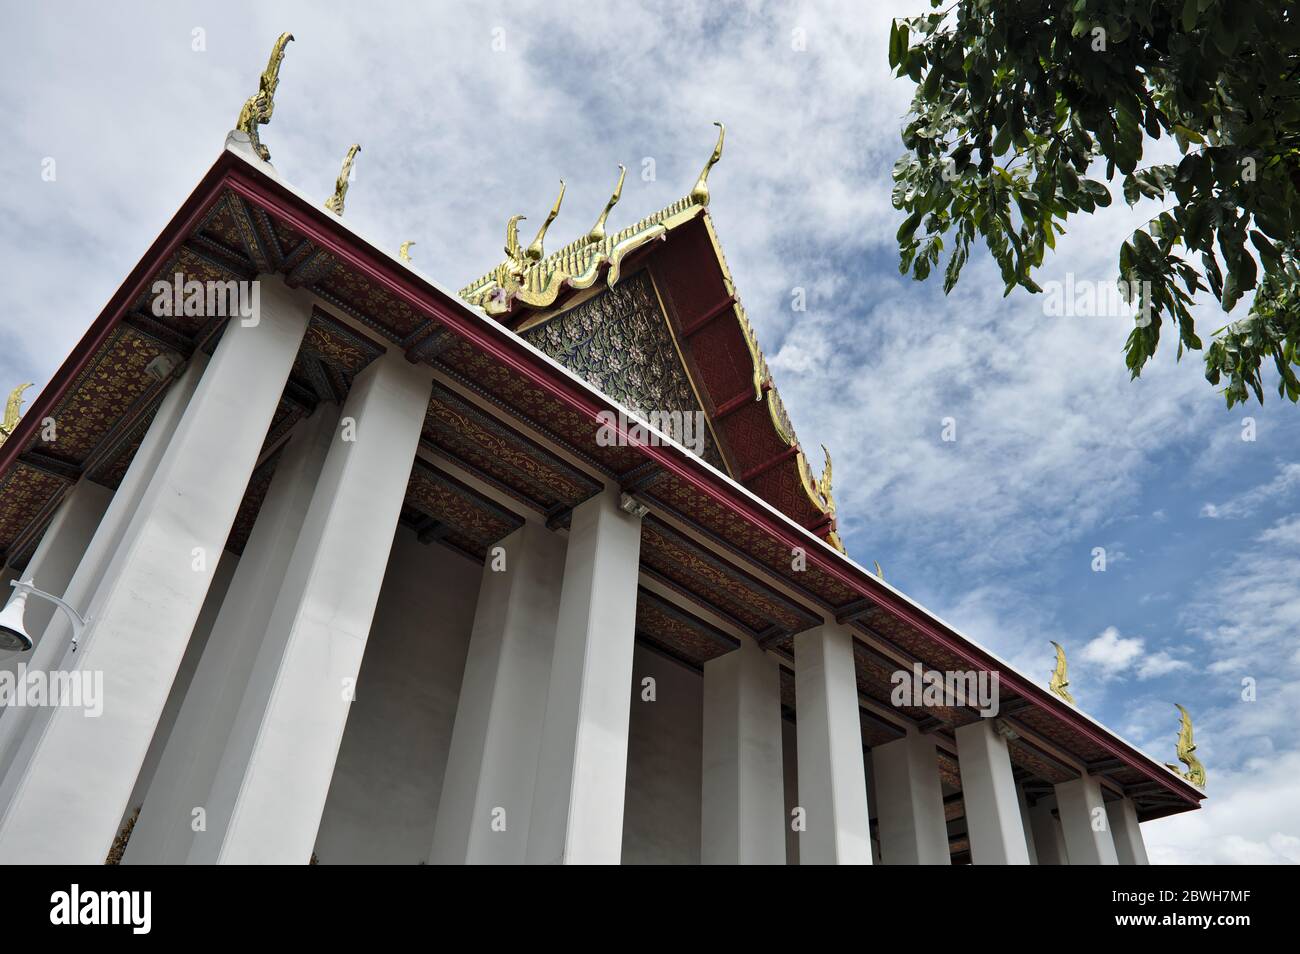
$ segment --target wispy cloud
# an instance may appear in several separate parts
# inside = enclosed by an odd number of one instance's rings
[[[1201,516],[1212,519],[1235,518],[1250,516],[1267,503],[1288,497],[1295,490],[1300,487],[1300,463],[1293,462],[1281,465],[1273,479],[1235,496],[1219,504],[1206,502],[1201,509]]]

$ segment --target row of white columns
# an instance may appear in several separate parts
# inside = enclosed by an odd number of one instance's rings
[[[379,358],[358,376],[342,410],[324,405],[293,433],[154,773],[127,860],[303,863],[309,859],[431,391],[433,373],[393,352]],[[57,561],[38,553],[27,570],[42,587],[60,590],[91,619],[75,652],[61,615],[48,621],[27,664],[33,669],[75,671],[103,679],[103,712],[96,719],[75,708],[10,708],[0,723],[0,862],[102,863],[125,815],[165,704],[310,318],[311,299],[275,278],[263,278],[259,322],[229,322],[210,362],[197,354],[179,380],[171,385],[117,493],[108,502],[87,482],[75,488],[41,545],[62,555]],[[104,503],[98,522],[83,516]]]
[[[490,558],[485,566],[449,750],[430,858],[433,863],[618,863],[621,853],[641,521],[620,509],[618,491],[608,488],[573,510],[567,542],[538,524],[526,524],[503,541],[501,558]]]
[[[311,300],[275,279],[263,279],[260,322],[230,322],[210,362],[198,354],[169,390],[117,494],[83,481],[64,502],[27,571],[86,612],[91,621],[75,653],[61,617],[34,621],[40,633],[29,667],[103,674],[103,714],[93,719],[74,709],[11,708],[0,723],[0,862],[101,863],[141,787],[144,801],[125,862],[304,863],[310,858],[430,395],[432,371],[387,353],[359,374],[342,409],[325,404],[291,433],[248,542],[221,600],[169,731],[155,732],[310,316]],[[531,523],[504,542],[506,561],[485,570],[432,855],[436,858],[546,862],[618,862],[621,842],[640,527],[610,489],[574,509],[567,541]],[[484,838],[477,819],[496,823],[509,837]]]
[[[869,864],[874,858],[869,818],[876,817],[879,860],[889,864],[950,864],[950,848],[934,738],[916,731],[870,751],[872,805],[869,809],[851,632],[841,625],[825,624],[795,636],[798,803],[791,818],[784,817],[777,661],[751,644],[705,664],[702,860],[707,863],[779,863],[785,859],[784,823],[797,826],[800,864]],[[1032,811],[1014,776],[1006,739],[991,717],[956,730],[967,835],[974,864],[1147,864],[1132,799],[1103,803],[1099,781],[1089,775],[1056,786],[1055,804],[1044,799]],[[1049,844],[1036,851],[1035,839]]]
[[[219,605],[169,732],[156,729],[310,317],[311,299],[274,279],[263,279],[260,322],[230,322],[210,362],[199,353],[167,393],[116,495],[83,480],[60,508],[27,571],[86,611],[91,621],[75,653],[63,615],[31,618],[41,633],[29,666],[103,674],[103,714],[96,719],[70,708],[13,708],[0,717],[0,862],[100,863],[143,787],[143,806],[125,855],[127,863],[305,863],[311,855],[430,395],[431,371],[388,352],[359,374],[342,408],[323,404],[290,435],[242,557]],[[432,862],[618,863],[621,854],[640,540],[640,519],[623,511],[612,487],[574,509],[567,539],[529,522],[503,541],[484,569],[430,853]],[[778,662],[752,643],[705,664],[701,858],[707,863],[782,863],[787,824],[799,832],[800,863],[871,863],[873,847],[851,631],[828,623],[795,636],[798,806],[785,816]],[[1041,802],[1030,811],[1013,777],[1005,739],[985,720],[957,731],[970,842],[976,863],[1146,863],[1132,802],[1103,804],[1096,778],[1057,785],[1059,825]],[[880,857],[887,863],[949,863],[948,841],[934,740],[913,731],[871,752]]]

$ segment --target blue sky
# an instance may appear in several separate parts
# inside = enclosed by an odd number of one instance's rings
[[[1159,758],[1172,758],[1179,700],[1193,712],[1211,795],[1204,812],[1144,827],[1155,860],[1270,862],[1300,861],[1300,748],[1295,727],[1300,613],[1300,409],[1277,401],[1227,411],[1193,355],[1179,364],[1166,348],[1139,381],[1130,382],[1121,356],[1128,318],[1045,316],[1042,299],[1018,292],[1007,298],[986,256],[975,255],[954,293],[898,276],[890,177],[911,88],[888,73],[885,48],[890,16],[929,8],[924,3],[594,5],[549,3],[387,5],[193,4],[19,6],[8,13],[0,92],[11,139],[2,153],[0,382],[45,381],[216,156],[279,31],[294,31],[266,141],[278,171],[302,190],[326,197],[349,143],[362,143],[346,214],[357,229],[393,246],[413,238],[416,265],[455,288],[498,262],[508,215],[543,216],[562,176],[569,187],[552,245],[588,229],[624,162],[631,171],[610,225],[630,222],[686,193],[713,145],[713,119],[728,122],[726,154],[711,176],[711,212],[747,308],[805,448],[831,447],[843,536],[859,562],[880,561],[890,581],[1032,676],[1046,680],[1054,638],[1069,650],[1074,694],[1083,708]],[[1072,224],[1039,279],[1113,280],[1119,243],[1155,209],[1115,207]],[[1198,310],[1203,338],[1226,321],[1213,302]],[[1242,679],[1257,680],[1257,701],[1241,701]],[[1093,548],[1106,548],[1107,571],[1092,572]],[[56,181],[40,178],[44,158],[56,159]],[[792,310],[794,289],[806,290],[808,310]],[[1255,419],[1256,440],[1242,441],[1244,417]],[[943,419],[955,421],[957,440],[941,440]]]

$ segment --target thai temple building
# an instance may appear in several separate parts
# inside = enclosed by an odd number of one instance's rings
[[[262,143],[285,50],[286,34],[223,150],[39,395],[0,432],[0,583],[9,602],[0,623],[0,863],[623,863],[1146,864],[1140,822],[1199,808],[1204,780],[1185,721],[1186,774],[1153,760],[1068,702],[1063,653],[1050,690],[1017,671],[851,558],[838,535],[829,455],[801,446],[738,296],[708,206],[724,130],[701,130],[703,173],[680,201],[621,228],[616,222],[622,179],[592,226],[553,252],[548,247],[560,200],[527,246],[518,215],[506,222],[504,260],[455,292],[400,250],[380,247],[349,227],[345,206],[354,147],[327,203],[290,183]],[[916,686],[988,685],[992,697],[899,697],[900,673]]]

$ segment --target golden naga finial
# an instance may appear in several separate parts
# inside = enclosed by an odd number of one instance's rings
[[[6,404],[3,421],[0,425],[0,445],[9,438],[17,426],[20,420],[23,401],[23,392],[34,385],[30,383],[26,383],[18,386],[10,394]]]
[[[627,169],[619,163],[620,174],[616,187],[595,224],[586,238],[589,244],[597,244],[603,241],[606,236],[605,223],[610,212],[620,199]]]
[[[873,561],[877,577],[884,580],[883,571],[878,561]]]
[[[714,151],[706,164],[689,195],[690,200],[696,205],[707,206],[709,202],[709,191],[707,181],[710,170],[721,158],[725,134],[725,125],[719,121],[713,124],[719,127],[718,139]]]
[[[1056,664],[1048,688],[1056,695],[1072,705],[1076,702],[1068,691],[1067,664],[1064,650],[1057,642],[1051,641],[1056,651]]]
[[[263,161],[270,161],[270,151],[261,144],[257,127],[269,123],[273,113],[275,91],[278,85],[278,75],[287,44],[295,38],[288,32],[282,34],[274,44],[267,67],[260,76],[258,92],[249,98],[241,109],[235,128],[247,134],[256,153]]]
[[[326,209],[341,217],[344,211],[345,200],[348,189],[352,166],[356,155],[361,149],[360,144],[352,144],[343,162],[340,174],[337,178],[334,193],[324,204]]]
[[[519,244],[519,224],[529,216],[511,216],[510,221],[506,222],[506,263],[503,274],[508,277],[508,281],[518,284],[524,280],[524,269],[528,262],[524,258],[524,247]],[[503,278],[502,287],[507,284]]]
[[[531,262],[541,261],[544,256],[544,238],[549,227],[558,216],[566,189],[564,181],[560,179],[560,192],[550,212],[533,241],[525,250],[525,257]]]
[[[409,240],[402,242],[399,248],[399,258],[406,263],[411,261],[410,249],[416,242]]]
[[[1175,704],[1181,714],[1180,728],[1175,755],[1189,770],[1183,773],[1175,764],[1165,762],[1166,766],[1186,780],[1203,789],[1206,784],[1206,773],[1202,764],[1193,753],[1197,748],[1193,740],[1193,729],[1190,717],[1185,708],[1179,704]]]
[[[518,223],[527,219],[525,215],[514,215],[508,221],[507,225],[506,244],[504,250],[509,262],[515,265],[522,267],[524,259],[524,253],[518,237]]]
[[[817,482],[817,488],[826,503],[827,512],[835,513],[835,505],[832,493],[832,460],[828,449],[823,443],[822,447],[825,459],[822,475]]]

